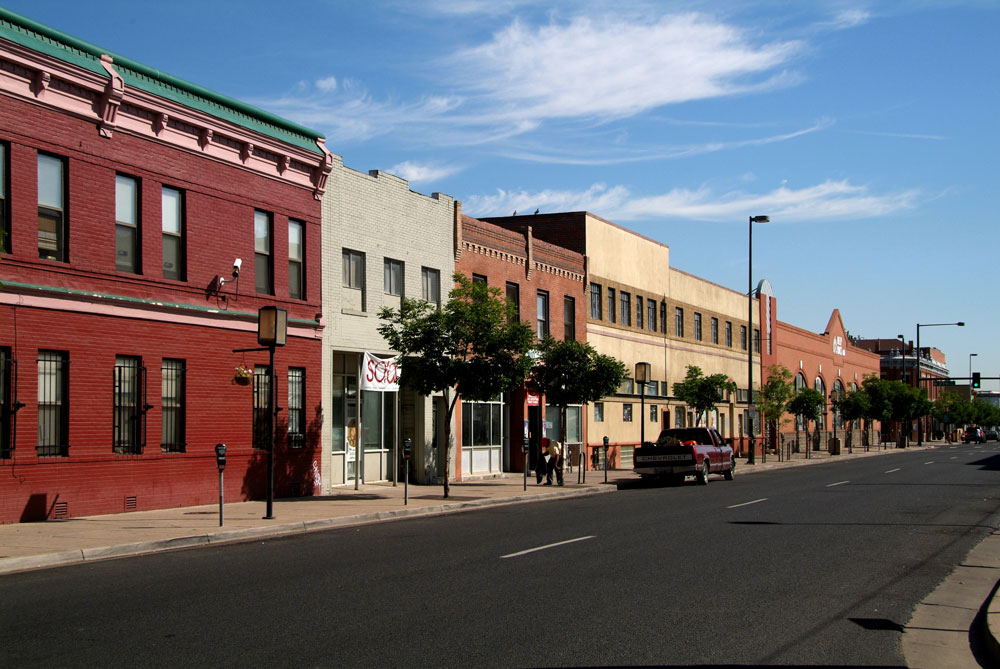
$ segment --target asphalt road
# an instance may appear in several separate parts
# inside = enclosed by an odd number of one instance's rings
[[[1000,519],[1000,445],[990,444],[898,454],[739,476],[731,483],[714,476],[709,486],[633,487],[608,495],[498,507],[435,518],[414,519],[249,543],[166,553],[0,577],[0,664],[7,666],[163,666],[170,665],[367,666],[561,666],[651,664],[783,664],[901,666],[900,631],[914,607]]]

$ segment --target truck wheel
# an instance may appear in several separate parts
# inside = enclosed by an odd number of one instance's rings
[[[705,460],[701,469],[697,474],[697,480],[699,484],[703,485],[707,485],[710,468],[708,460]]]
[[[724,473],[725,480],[731,481],[734,479],[735,471],[735,461],[732,457],[730,461],[730,466]]]

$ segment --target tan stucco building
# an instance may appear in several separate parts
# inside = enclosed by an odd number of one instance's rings
[[[611,458],[619,467],[630,467],[632,451],[645,432],[645,439],[653,439],[664,426],[693,425],[697,419],[685,405],[673,398],[672,385],[684,379],[689,365],[699,366],[706,375],[721,373],[735,381],[740,391],[726,398],[706,419],[727,437],[741,436],[748,375],[747,295],[670,267],[669,247],[585,211],[484,219],[507,228],[518,229],[531,225],[535,237],[585,254],[587,341],[598,351],[623,361],[632,377],[637,362],[650,363],[650,380],[644,391],[630,377],[616,393],[585,409],[589,450],[599,449],[606,435],[611,445]],[[760,381],[759,357],[754,356],[754,388]]]

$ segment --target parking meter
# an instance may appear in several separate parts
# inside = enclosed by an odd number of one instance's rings
[[[403,442],[404,474],[404,505],[408,505],[408,486],[409,464],[412,454],[412,438],[406,438]]]
[[[605,483],[607,483],[608,457],[609,439],[608,435],[603,437],[604,457],[604,465]]]
[[[530,441],[527,435],[527,421],[525,421],[526,434],[523,440],[523,465],[522,465],[524,481],[522,486],[525,492],[527,488],[528,458],[530,445]]]
[[[226,464],[226,452],[227,446],[223,443],[219,443],[215,446],[216,462],[219,474],[219,526],[222,527],[224,523],[224,495],[223,474]]]

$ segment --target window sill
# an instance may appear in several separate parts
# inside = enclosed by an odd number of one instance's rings
[[[346,308],[342,308],[341,313],[345,315],[364,317],[368,317],[368,313],[362,311],[351,309]]]

